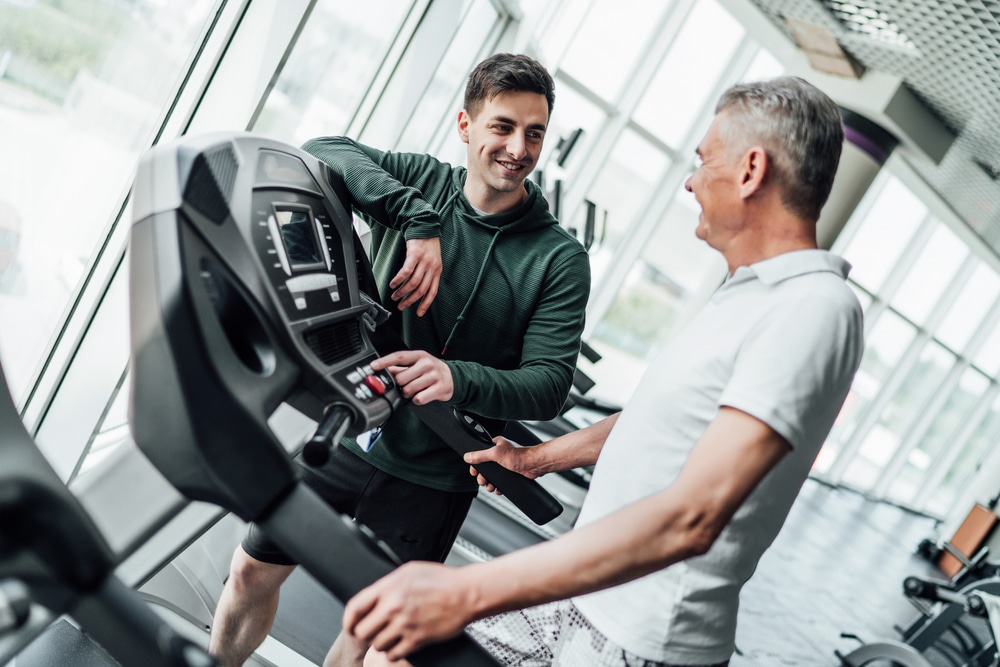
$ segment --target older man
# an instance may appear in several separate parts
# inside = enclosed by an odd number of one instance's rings
[[[734,86],[722,95],[712,124],[697,149],[699,164],[685,185],[702,207],[696,234],[725,257],[730,275],[693,322],[655,360],[624,411],[588,428],[530,448],[518,448],[498,437],[494,449],[465,456],[470,465],[491,459],[532,477],[556,470],[596,463],[592,484],[575,529],[558,539],[487,562],[456,569],[429,563],[410,563],[355,596],[346,609],[344,628],[385,653],[369,656],[369,662],[397,660],[422,643],[452,635],[474,620],[469,632],[509,665],[665,666],[726,665],[734,651],[739,592],[780,528],[848,392],[863,351],[862,310],[845,280],[850,265],[816,246],[816,220],[830,192],[844,136],[838,107],[824,94],[800,78],[786,78]]]

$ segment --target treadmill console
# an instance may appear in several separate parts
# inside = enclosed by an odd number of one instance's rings
[[[294,469],[262,423],[284,401],[320,423],[333,406],[349,418],[338,436],[359,434],[385,422],[403,399],[388,371],[373,372],[368,364],[379,355],[367,336],[375,318],[373,300],[362,297],[356,252],[360,252],[343,183],[324,163],[299,149],[256,135],[228,132],[188,137],[155,147],[144,156],[137,171],[130,250],[131,314],[133,335],[132,420],[137,444],[180,490],[191,497],[217,502],[249,517],[258,509],[256,502],[247,507],[234,488],[220,491],[217,477],[233,466],[233,452],[241,452],[240,474],[233,473],[233,485],[255,487],[261,506],[294,477]],[[247,461],[256,455],[265,463],[266,475]],[[223,472],[205,471],[206,458]]]

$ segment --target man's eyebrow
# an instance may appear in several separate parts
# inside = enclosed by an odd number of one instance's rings
[[[512,119],[498,115],[491,118],[492,121],[499,122],[517,127],[518,123]],[[528,124],[528,129],[546,131],[546,125],[540,123]]]

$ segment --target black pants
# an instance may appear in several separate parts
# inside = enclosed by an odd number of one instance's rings
[[[342,446],[334,450],[328,463],[319,469],[303,466],[305,483],[320,495],[334,510],[352,517],[370,529],[403,561],[416,560],[445,561],[477,492],[445,492],[402,480],[379,470]],[[276,564],[295,565],[294,561],[255,524],[251,524],[242,545],[247,554],[260,561]]]

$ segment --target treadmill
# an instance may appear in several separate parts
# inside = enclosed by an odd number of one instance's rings
[[[0,563],[0,664],[6,664],[16,656],[18,667],[85,664],[93,666],[210,667],[217,664],[206,652],[173,629],[114,573],[115,559],[103,536],[73,494],[63,484],[28,434],[14,405],[0,365]],[[73,626],[63,615],[77,623]]]
[[[341,603],[397,565],[394,557],[368,530],[327,507],[302,481],[296,455],[320,464],[345,435],[358,435],[384,423],[396,410],[411,409],[459,452],[491,445],[475,419],[440,402],[416,407],[404,401],[389,372],[373,372],[368,364],[380,354],[372,339],[384,340],[388,311],[381,307],[371,271],[353,227],[346,189],[332,170],[311,155],[283,143],[249,133],[223,132],[184,138],[154,147],[139,163],[133,199],[134,221],[129,242],[132,363],[129,410],[133,439],[146,458],[186,499],[214,504],[243,521],[255,521],[320,584]],[[490,475],[512,503],[538,525],[559,516],[563,506],[539,483],[498,467]],[[464,633],[455,639],[425,647],[408,657],[416,665],[486,666],[499,664]],[[283,409],[302,416],[316,427],[303,441],[284,441],[273,431],[274,416]]]

